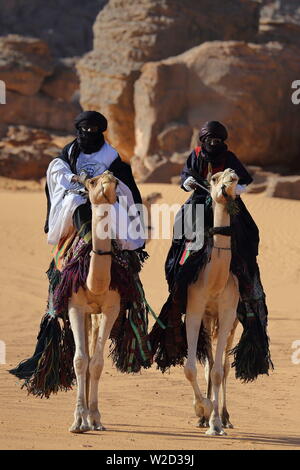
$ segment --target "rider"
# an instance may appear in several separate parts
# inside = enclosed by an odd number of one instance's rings
[[[25,382],[28,392],[43,397],[49,397],[51,393],[72,388],[75,378],[73,363],[75,348],[74,339],[68,314],[69,298],[81,288],[85,289],[92,251],[91,228],[92,211],[84,184],[85,179],[100,175],[108,169],[117,179],[116,194],[119,199],[115,206],[117,223],[113,238],[117,238],[119,243],[114,243],[112,251],[97,254],[111,255],[111,276],[110,289],[118,291],[121,299],[119,314],[111,333],[112,345],[111,355],[118,369],[124,372],[138,372],[141,367],[151,367],[151,354],[147,333],[148,307],[138,274],[148,254],[143,250],[144,238],[141,216],[137,204],[141,204],[141,197],[132,175],[130,165],[122,161],[116,150],[105,141],[103,134],[107,127],[107,119],[101,114],[94,111],[86,111],[79,114],[75,120],[77,138],[65,146],[61,154],[50,163],[47,172],[46,194],[47,198],[47,217],[44,230],[48,235],[48,242],[57,246],[56,254],[53,258],[47,272],[49,283],[47,307],[41,323],[36,346],[33,356],[23,361],[10,372]],[[128,228],[127,235],[122,224],[126,222],[125,215],[136,228],[136,234]],[[122,217],[118,226],[118,212]]]
[[[47,210],[47,217],[44,230],[48,235],[48,243],[56,245],[60,240],[74,226],[78,232],[85,223],[85,230],[81,231],[82,236],[89,228],[87,223],[92,217],[91,206],[86,196],[83,183],[85,179],[97,176],[109,169],[119,181],[117,188],[117,196],[122,196],[127,199],[127,210],[134,204],[141,204],[142,200],[132,174],[130,165],[122,161],[117,151],[105,141],[103,133],[107,128],[107,119],[97,111],[83,111],[75,118],[76,139],[65,146],[61,154],[50,163],[47,172],[47,179],[46,192],[48,205]],[[120,240],[122,248],[132,250],[141,248],[144,244],[144,239],[140,237],[132,238],[127,231],[127,239]],[[117,213],[122,209],[117,202],[115,206]]]
[[[240,299],[237,311],[237,315],[245,330],[235,351],[236,376],[244,380],[253,380],[258,374],[267,373],[272,364],[270,358],[266,329],[268,313],[256,258],[258,253],[259,232],[255,223],[240,197],[240,195],[253,180],[240,161],[228,148],[225,142],[228,136],[225,126],[217,121],[209,121],[201,129],[199,137],[200,145],[194,149],[188,158],[181,175],[181,189],[194,192],[176,216],[173,242],[166,259],[165,270],[170,294],[161,311],[159,318],[161,322],[170,326],[163,331],[157,322],[150,335],[153,349],[156,353],[157,364],[163,371],[171,365],[182,363],[185,354],[184,339],[180,340],[182,329],[179,317],[185,313],[188,285],[196,280],[200,271],[209,260],[211,247],[208,229],[213,225],[212,210],[212,203],[209,193],[209,183],[212,175],[231,167],[240,179],[236,189],[235,211],[230,216],[232,257],[230,270],[236,275],[239,282]],[[194,206],[201,204],[205,206],[204,221],[206,235],[203,247],[198,250],[189,250],[190,235],[184,236],[190,232],[186,216],[186,204]],[[199,354],[205,354],[205,340],[201,340]],[[179,232],[181,237],[175,237]],[[192,214],[198,214],[192,210]]]
[[[230,151],[225,143],[228,133],[224,125],[217,121],[211,121],[204,124],[199,135],[199,139],[201,146],[195,148],[188,158],[181,176],[182,188],[187,191],[198,190],[197,180],[191,175],[191,171],[196,173],[202,178],[210,181],[212,174],[223,171],[227,168],[233,169],[239,177],[239,183],[238,192],[239,194],[245,190],[245,186],[252,182],[252,178],[237,157]]]
[[[237,217],[232,217],[231,224],[234,228],[235,238],[238,245],[238,251],[243,253],[248,269],[253,272],[256,266],[256,257],[258,253],[259,233],[257,226],[239,196],[252,181],[252,178],[241,162],[238,159],[233,152],[229,151],[225,142],[228,136],[228,133],[224,125],[217,121],[210,121],[205,123],[200,132],[199,137],[199,141],[200,145],[193,150],[189,156],[181,174],[181,188],[185,191],[193,191],[191,197],[187,200],[185,204],[205,204],[207,196],[207,190],[205,190],[213,174],[223,171],[227,168],[233,169],[239,178],[239,183],[236,190],[239,213]],[[176,276],[176,272],[179,268],[177,261],[178,257],[178,247],[181,251],[184,247],[184,238],[180,240],[173,240],[173,245],[170,250],[166,263],[166,274],[169,285],[171,289]],[[206,224],[211,224],[211,211],[206,211]],[[178,224],[182,212],[179,212],[177,220]]]

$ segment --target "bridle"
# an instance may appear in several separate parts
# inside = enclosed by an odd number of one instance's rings
[[[232,230],[231,226],[222,226],[220,227],[213,227],[208,230],[208,235],[212,237],[214,236],[212,235],[219,234],[225,236],[231,236],[232,234]],[[221,187],[222,195],[224,196],[225,200],[229,202],[230,200],[234,200],[226,193],[226,187],[224,183]],[[218,249],[218,257],[220,254],[220,250],[229,251],[231,251],[231,247],[220,247],[213,245],[212,248]]]

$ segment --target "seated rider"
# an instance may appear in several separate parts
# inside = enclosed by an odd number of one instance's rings
[[[139,275],[143,263],[147,257],[147,253],[142,249],[144,245],[144,235],[140,209],[136,205],[141,204],[141,197],[133,177],[130,165],[122,161],[116,150],[105,141],[103,133],[107,128],[107,119],[101,114],[94,111],[86,111],[79,114],[75,120],[77,138],[65,146],[61,154],[50,162],[47,172],[46,194],[47,198],[47,217],[44,229],[48,236],[48,242],[57,246],[56,252],[50,264],[47,274],[49,282],[47,307],[41,323],[36,346],[33,356],[23,361],[9,372],[23,380],[28,392],[41,397],[49,397],[51,393],[72,388],[75,378],[73,363],[75,351],[75,344],[68,313],[70,297],[81,288],[85,288],[90,263],[92,246],[91,233],[92,208],[84,185],[85,179],[95,177],[109,170],[117,180],[116,193],[118,200],[114,205],[116,213],[116,225],[112,227],[111,238],[116,239],[111,254],[111,276],[110,289],[118,291],[121,299],[119,315],[110,334],[112,342],[110,352],[116,367],[123,372],[138,372],[141,367],[151,367],[151,354],[147,331],[148,314],[149,308],[145,298]],[[130,229],[130,225],[134,225],[134,230]]]
[[[233,152],[229,151],[225,142],[228,136],[227,130],[224,125],[217,121],[211,121],[204,124],[200,132],[199,137],[200,146],[196,147],[189,156],[181,174],[181,188],[185,191],[193,191],[191,197],[187,200],[185,204],[205,204],[208,194],[206,189],[213,174],[223,171],[228,168],[233,169],[239,178],[239,183],[236,190],[239,213],[237,217],[232,217],[231,222],[233,229],[235,241],[237,244],[237,251],[242,252],[249,271],[252,272],[256,270],[256,257],[258,253],[259,235],[258,229],[250,214],[239,196],[252,181],[252,178],[246,169]],[[177,261],[181,251],[184,249],[185,241],[184,237],[179,240],[174,239],[166,263],[166,274],[170,289],[176,279],[176,273],[179,268]],[[205,224],[209,226],[212,224],[211,207],[205,214]],[[177,216],[177,222],[179,222],[181,211]]]
[[[200,146],[196,147],[189,156],[181,174],[181,189],[193,192],[176,216],[172,243],[165,264],[165,271],[170,294],[161,311],[159,319],[164,325],[172,325],[162,330],[157,321],[152,330],[150,336],[158,367],[163,371],[171,365],[181,363],[185,354],[185,341],[180,317],[185,314],[188,285],[196,280],[200,271],[208,261],[210,256],[209,229],[213,224],[212,201],[209,192],[209,182],[213,174],[223,171],[228,168],[233,169],[239,178],[234,206],[235,210],[230,215],[232,255],[230,269],[237,277],[239,284],[240,299],[237,310],[237,315],[244,329],[241,339],[235,350],[236,376],[245,380],[254,380],[258,374],[267,373],[272,364],[270,358],[268,337],[266,331],[268,313],[256,258],[258,254],[259,236],[258,228],[243,202],[240,195],[253,180],[241,162],[228,148],[225,142],[228,136],[227,130],[221,122],[211,121],[202,126],[199,137]],[[196,236],[195,223],[197,212],[193,210],[193,205],[204,205],[204,245],[199,248],[190,248],[192,239]],[[187,208],[191,208],[192,222],[187,217]],[[201,345],[205,356],[205,339]]]
[[[127,210],[135,204],[142,204],[141,196],[133,177],[130,165],[122,161],[117,151],[105,141],[103,133],[107,128],[107,120],[103,115],[95,111],[84,111],[75,118],[76,139],[65,146],[61,154],[50,163],[47,172],[46,194],[47,198],[47,217],[44,230],[48,235],[48,243],[56,245],[75,228],[79,231],[82,227],[81,236],[91,229],[88,223],[92,217],[91,207],[87,197],[83,183],[85,179],[100,175],[108,169],[119,181],[117,188],[117,196],[123,196],[123,200],[127,201]],[[121,249],[136,250],[144,246],[144,240],[142,236],[131,237],[127,230],[127,238],[120,239]],[[117,202],[115,206],[118,221],[118,213],[125,209]],[[127,226],[129,226],[129,221],[126,213]],[[119,219],[124,221],[124,216]]]

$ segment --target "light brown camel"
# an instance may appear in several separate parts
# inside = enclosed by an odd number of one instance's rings
[[[86,284],[86,289],[80,288],[77,294],[73,293],[69,301],[69,316],[75,342],[74,366],[77,382],[77,401],[74,416],[74,421],[69,430],[74,433],[79,433],[91,430],[104,430],[100,420],[100,413],[98,407],[98,386],[104,363],[104,347],[114,323],[118,316],[120,309],[120,297],[118,292],[109,290],[111,275],[111,240],[109,236],[104,237],[103,220],[108,220],[110,208],[116,201],[116,190],[117,180],[108,170],[101,175],[87,180],[85,184],[88,191],[92,209],[92,248],[90,264]],[[91,340],[89,351],[89,335]],[[93,334],[88,334],[91,329]]]
[[[199,418],[199,426],[210,426],[206,434],[213,435],[222,435],[226,434],[223,427],[232,427],[226,405],[226,381],[230,367],[228,353],[232,345],[235,329],[237,324],[236,313],[239,297],[238,280],[230,271],[231,255],[231,237],[214,233],[211,259],[199,276],[196,282],[189,286],[186,313],[186,325],[188,348],[188,355],[184,370],[186,377],[193,387],[194,395],[194,411]],[[227,169],[216,174],[211,179],[211,195],[213,202],[214,227],[230,227],[230,217],[227,206],[229,198],[236,199],[235,189],[239,178],[232,169]],[[216,351],[214,360],[211,352],[205,368],[208,385],[207,397],[203,396],[197,382],[196,353],[199,331],[202,319],[210,334],[217,327],[217,340]],[[223,390],[223,399],[222,420],[219,413],[219,394],[221,383]],[[212,388],[212,401],[210,400],[211,386]],[[224,350],[225,351],[225,359],[223,363]]]

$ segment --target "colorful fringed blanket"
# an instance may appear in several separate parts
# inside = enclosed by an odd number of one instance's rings
[[[85,235],[83,239],[78,235],[74,234],[62,242],[58,248],[47,272],[49,283],[48,299],[46,312],[41,322],[36,348],[32,357],[22,362],[10,372],[19,378],[25,381],[23,385],[31,394],[47,398],[53,393],[71,388],[75,381],[75,375],[73,367],[73,359],[75,351],[75,345],[68,315],[68,302],[73,292],[78,292],[79,288],[85,286],[89,268],[91,247],[91,236]],[[152,360],[150,343],[148,339],[148,316],[149,310],[153,313],[145,298],[143,288],[139,278],[139,273],[143,263],[148,256],[145,251],[124,251],[120,250],[117,243],[113,241],[112,246],[111,289],[119,292],[121,299],[121,309],[110,335],[111,341],[110,354],[118,370],[129,373],[139,371],[142,367],[147,368],[151,366]]]

